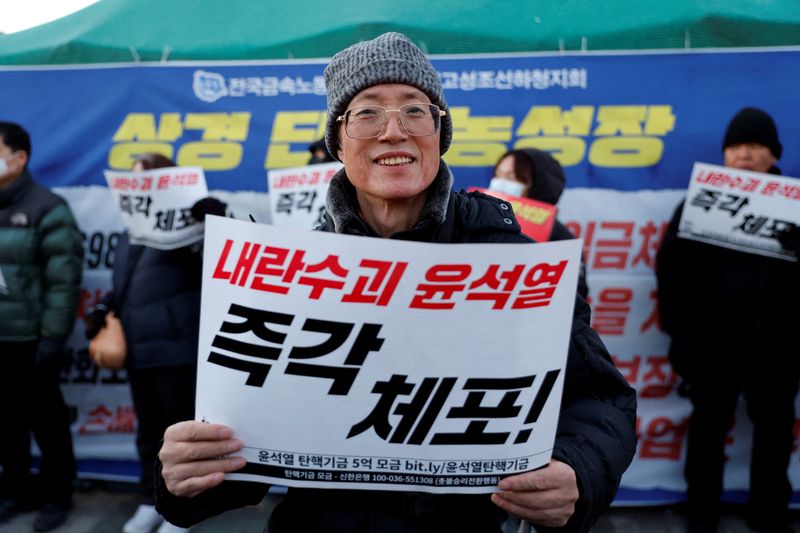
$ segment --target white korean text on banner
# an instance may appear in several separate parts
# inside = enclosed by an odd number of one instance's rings
[[[201,240],[203,235],[203,226],[195,223],[191,213],[191,207],[198,200],[208,196],[208,192],[203,169],[199,167],[168,167],[136,172],[105,171],[106,180],[118,206],[124,223],[128,230],[130,243],[166,250],[179,248]]]
[[[272,215],[272,224],[279,226],[288,226],[308,229],[312,229],[322,223],[327,191],[330,182],[335,174],[343,165],[337,162],[284,169],[268,170],[268,181],[270,210]]]
[[[679,236],[733,249],[793,261],[798,261],[793,252],[783,249],[777,239],[780,232],[794,225],[800,225],[800,180],[771,174],[742,170],[695,162],[679,227]]]
[[[492,492],[501,478],[540,467],[549,462],[559,412],[579,264],[580,240],[543,244],[441,245],[367,238],[260,225],[210,216],[206,226],[196,419],[229,425],[243,443],[247,466],[230,477],[283,485],[439,492]]]

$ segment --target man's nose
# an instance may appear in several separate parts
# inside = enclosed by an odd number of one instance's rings
[[[742,144],[735,147],[734,148],[734,152],[737,156],[742,157],[746,157],[750,156],[751,152],[750,148],[747,144]]]
[[[399,111],[396,110],[386,111],[386,120],[380,137],[389,140],[406,137],[407,133],[401,121]]]

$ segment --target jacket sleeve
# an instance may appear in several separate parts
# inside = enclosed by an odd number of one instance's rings
[[[227,511],[259,503],[267,493],[269,486],[261,483],[241,481],[225,481],[221,484],[192,498],[188,498],[176,496],[169,492],[162,475],[162,465],[157,458],[155,477],[155,491],[157,511],[172,524],[187,528],[204,520]]]
[[[69,336],[75,322],[80,293],[82,272],[83,248],[81,235],[71,211],[65,202],[59,202],[42,219],[39,225],[40,248],[43,264],[43,307],[40,337],[63,341]]]
[[[579,270],[577,292],[584,300],[588,299],[589,288],[586,279],[586,261],[583,253],[581,253],[580,269]],[[567,240],[576,238],[569,229],[556,218],[550,236],[550,241],[556,241]]]
[[[678,227],[683,208],[682,202],[676,209],[665,233],[656,256],[655,272],[657,281],[659,317],[663,328],[672,337],[679,335],[685,329],[683,323],[686,318],[681,308],[684,300],[683,293],[688,281],[692,278],[688,270],[692,263],[687,257],[686,243],[678,237]]]
[[[575,471],[580,495],[575,512],[562,531],[587,531],[607,509],[613,501],[622,476],[634,457],[637,444],[636,427],[636,391],[631,388],[616,368],[598,335],[589,325],[590,310],[588,304],[579,296],[576,300],[565,378],[563,397],[552,458],[568,463]]]

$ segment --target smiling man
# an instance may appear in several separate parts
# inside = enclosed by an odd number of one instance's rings
[[[521,233],[509,205],[486,195],[452,191],[453,176],[441,157],[450,145],[453,127],[438,74],[419,48],[400,33],[390,33],[354,45],[337,54],[325,70],[328,105],[326,140],[328,151],[345,164],[332,180],[328,192],[325,221],[319,230],[368,237],[439,243],[533,243]],[[270,533],[297,531],[376,532],[499,533],[510,514],[538,525],[585,532],[612,502],[620,479],[635,453],[635,393],[617,371],[596,333],[589,326],[589,306],[578,296],[575,306],[559,426],[550,464],[542,469],[502,479],[497,495],[451,495],[350,490],[290,489],[284,501],[276,507],[269,524]],[[218,458],[242,448],[230,429],[219,425],[185,422],[168,428],[161,451],[162,473],[158,506],[165,518],[184,527],[231,508],[261,501],[267,487],[250,483],[223,481],[223,474],[243,468],[244,458]]]

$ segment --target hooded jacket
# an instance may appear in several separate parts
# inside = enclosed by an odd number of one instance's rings
[[[82,237],[70,208],[62,198],[36,183],[27,170],[10,184],[0,190],[0,342],[22,342],[44,338],[60,341],[66,340],[75,322],[81,284],[83,252]]]
[[[200,315],[200,299],[202,276],[202,250],[200,245],[186,246],[172,250],[162,250],[140,245],[130,245],[126,231],[121,236],[115,251],[115,261],[113,275],[113,291],[110,296],[110,308],[114,310],[122,322],[127,344],[126,368],[134,370],[196,365]]]
[[[531,161],[533,168],[533,181],[528,189],[527,198],[547,203],[552,205],[556,205],[565,188],[565,174],[559,163],[550,153],[537,149],[530,148],[521,150]],[[569,229],[557,219],[554,222],[549,238],[550,241],[568,240],[576,238]],[[587,300],[589,291],[586,279],[585,265],[582,260],[578,283],[578,293]]]
[[[575,513],[562,531],[587,531],[612,502],[622,475],[634,456],[637,440],[635,432],[636,394],[616,369],[598,336],[589,326],[589,306],[577,296],[562,401],[553,457],[568,464],[576,471],[580,494]],[[284,533],[290,531],[356,531],[360,532],[417,531],[444,533],[498,533],[506,514],[491,502],[488,495],[446,495],[369,491],[300,489],[291,488],[283,502],[276,507],[269,526],[270,533]],[[443,161],[431,186],[419,220],[412,229],[394,234],[389,238],[414,241],[448,243],[532,243],[530,239],[521,233],[510,206],[503,201],[478,193],[451,192],[453,177]],[[172,522],[185,527],[231,508],[258,503],[266,491],[266,486],[244,482],[227,482],[192,499],[177,497],[168,493],[160,474],[157,478],[157,505],[160,513]],[[378,237],[358,214],[354,190],[343,168],[333,179],[329,188],[325,221],[319,230],[374,237]]]

